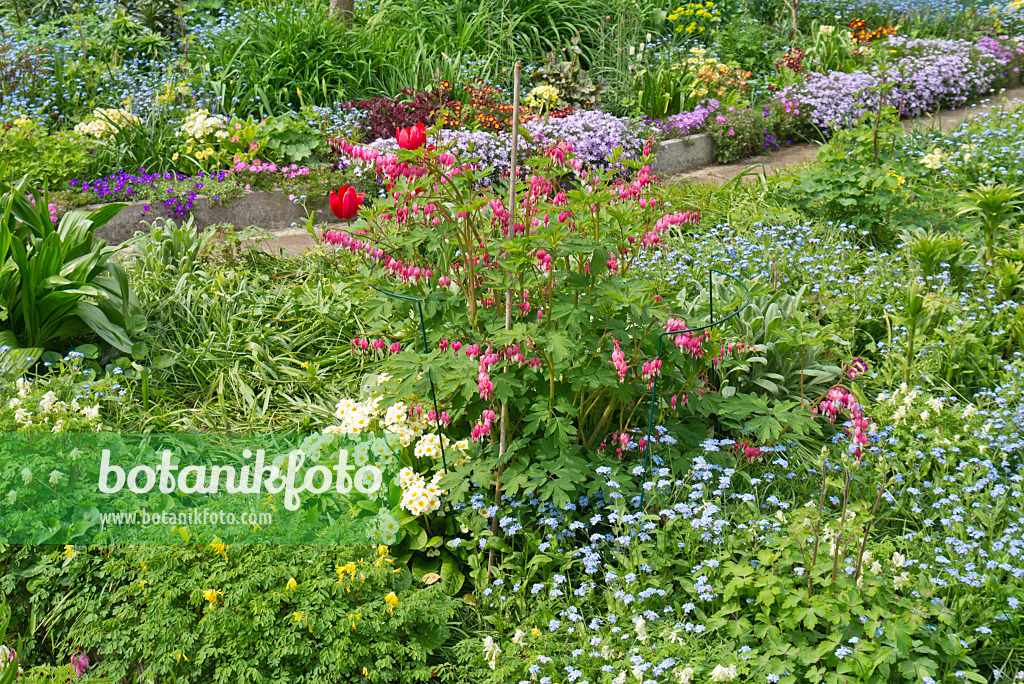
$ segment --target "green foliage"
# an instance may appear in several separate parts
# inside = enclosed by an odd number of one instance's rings
[[[423,586],[385,554],[353,548],[286,546],[204,546],[190,542],[176,545],[142,545],[130,547],[78,547],[64,555],[43,547],[23,547],[13,572],[27,579],[27,592],[20,600],[29,601],[40,628],[32,635],[37,653],[45,649],[58,654],[86,648],[100,656],[90,672],[116,680],[136,674],[156,680],[171,678],[181,682],[357,681],[361,676],[377,682],[417,682],[429,680],[437,652],[451,637],[450,623],[458,607],[439,585]],[[394,604],[385,600],[393,592]]]
[[[825,163],[799,170],[779,182],[777,189],[806,214],[819,216],[824,219],[856,226],[876,244],[887,245],[892,243],[894,237],[892,224],[905,217],[914,197],[916,187],[906,185],[907,177],[901,175],[898,162],[879,159],[877,163],[870,158],[873,141],[877,139],[874,128],[863,126],[836,138],[819,155],[819,160]],[[927,216],[916,216],[916,222],[926,222]]]
[[[771,73],[775,57],[783,45],[780,39],[776,38],[768,26],[754,20],[749,16],[744,14],[721,26],[716,35],[714,51],[719,60],[726,63],[736,63],[741,69],[755,73]]]
[[[848,28],[843,26],[812,24],[808,41],[804,47],[806,55],[807,67],[811,70],[824,73],[831,71],[852,71],[857,65],[855,54],[857,47]]]
[[[178,165],[176,161],[181,142],[178,136],[179,118],[168,108],[153,108],[147,118],[138,120],[124,119],[116,123],[111,122],[111,132],[105,139],[93,142],[88,170],[90,176],[97,177],[123,170],[133,174],[143,169],[151,173],[164,173],[173,171]]]
[[[260,149],[260,154],[264,159],[282,164],[304,163],[310,160],[316,150],[325,146],[322,138],[310,126],[303,117],[296,115],[286,115],[278,117],[269,117],[260,124],[259,133],[265,140]]]
[[[842,378],[842,369],[825,361],[823,357],[829,344],[840,346],[845,343],[827,328],[807,316],[800,306],[805,287],[801,287],[793,296],[781,290],[770,296],[754,296],[749,306],[726,324],[738,338],[745,341],[746,348],[734,358],[726,357],[719,370],[723,395],[766,392],[770,396],[782,399],[798,398],[801,404],[812,404]]]
[[[920,265],[922,274],[926,280],[939,277],[944,271],[949,273],[950,279],[954,286],[963,286],[969,279],[971,262],[967,254],[969,245],[966,239],[960,235],[916,228],[916,229],[904,231],[903,240]]]
[[[633,75],[633,90],[628,100],[623,104],[647,118],[658,119],[677,114],[688,109],[697,99],[693,93],[696,80],[696,72],[686,68],[686,63],[677,62],[672,54],[646,50],[642,46]]]
[[[1015,217],[1024,202],[1024,188],[1002,183],[997,184],[989,182],[963,194],[963,203],[956,216],[967,215],[976,216],[980,222],[984,238],[986,260],[991,263],[995,257],[997,233]]]
[[[26,120],[22,123],[8,128],[0,128],[0,158],[17,161],[17,166],[9,169],[6,174],[0,173],[0,180],[9,182],[15,179],[13,175],[26,176],[29,182],[37,186],[48,184],[52,187],[65,185],[67,181],[80,177],[86,171],[89,161],[87,143],[77,136],[64,133],[46,134],[37,123]]]
[[[338,395],[356,384],[364,366],[347,360],[348,340],[362,329],[362,302],[367,289],[359,283],[340,280],[332,262],[316,256],[296,260],[240,247],[242,243],[267,238],[227,231],[216,238],[226,243],[222,249],[214,251],[214,230],[196,231],[167,222],[134,244],[139,256],[129,269],[150,323],[142,337],[155,368],[140,367],[132,372],[148,375],[154,403],[152,414],[138,414],[136,425],[153,428],[238,425],[308,427],[331,414]]]
[[[4,193],[0,199],[3,215],[0,225],[0,299],[3,303],[3,330],[15,337],[19,347],[51,347],[59,341],[92,333],[117,350],[130,351],[129,331],[139,328],[138,304],[123,268],[111,259],[121,248],[109,247],[92,233],[120,211],[123,205],[111,204],[90,213],[79,211],[68,212],[55,227],[44,209],[47,200],[40,194],[26,194],[19,186],[1,186]]]

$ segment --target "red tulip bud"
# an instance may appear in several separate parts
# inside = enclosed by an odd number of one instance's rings
[[[329,197],[331,208],[333,212],[340,220],[347,221],[352,220],[357,215],[359,206],[363,203],[365,193],[357,193],[354,188],[346,185],[341,187],[336,191],[332,191]]]
[[[424,124],[420,123],[405,129],[400,129],[396,130],[396,137],[399,147],[403,149],[412,150],[417,149],[426,143],[426,136]]]

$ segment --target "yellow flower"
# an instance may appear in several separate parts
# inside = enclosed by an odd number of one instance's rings
[[[530,633],[532,637],[537,637],[541,636],[541,632],[538,628],[534,626],[531,630],[532,631]]]
[[[226,562],[227,556],[226,552],[230,546],[223,544],[219,539],[209,544],[210,548],[214,550],[214,552],[222,556]]]
[[[357,622],[361,620],[361,613],[350,613],[349,617],[351,621],[351,628],[355,631]]]
[[[170,656],[177,660],[175,661],[180,663],[181,660],[183,657],[186,662],[190,662],[188,658],[181,652],[173,656]]]
[[[203,598],[213,606],[218,603],[218,596],[222,596],[224,592],[211,589],[208,589],[203,592]]]
[[[300,612],[294,612],[293,615],[293,619],[295,622],[299,622],[305,619],[305,617],[304,613]]]
[[[146,580],[139,580],[139,584],[141,588],[144,588],[146,586],[147,582]]]
[[[286,589],[291,590],[295,590],[297,587],[297,583],[295,579],[294,578],[290,578],[286,585]]]
[[[74,557],[77,554],[73,545],[65,545],[63,554],[70,559]]]
[[[389,592],[385,597],[385,601],[388,606],[387,610],[389,614],[391,614],[394,606],[398,605],[398,600],[397,595],[393,592]]]
[[[368,670],[365,666],[362,671],[363,676],[368,676]]]

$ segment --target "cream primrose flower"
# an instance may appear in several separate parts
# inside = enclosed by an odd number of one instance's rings
[[[438,459],[441,455],[441,442],[436,433],[427,433],[422,436],[417,443],[414,452],[418,458],[425,458]]]
[[[99,139],[107,138],[113,133],[131,123],[137,124],[142,122],[139,118],[124,109],[113,109],[95,108],[92,113],[92,121],[82,122],[75,126],[74,132],[79,135],[83,135]]]
[[[403,426],[407,422],[408,412],[408,407],[402,402],[397,402],[386,409],[384,416],[384,427],[389,431],[395,432],[399,426]]]
[[[470,444],[468,439],[464,439],[456,442],[452,445],[458,457],[455,465],[464,465],[468,463],[470,459],[469,456]]]
[[[931,154],[926,155],[921,158],[920,163],[926,166],[926,168],[934,170],[942,167],[945,155],[941,149],[935,148]]]
[[[226,118],[212,114],[205,108],[189,114],[181,125],[178,133],[179,137],[190,138],[201,140],[211,133],[226,128]]]
[[[405,467],[400,470],[399,484],[402,489],[408,489],[412,487],[417,483],[422,487],[423,482],[423,478],[416,473],[411,467]]]

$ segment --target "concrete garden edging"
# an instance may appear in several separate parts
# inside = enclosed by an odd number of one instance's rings
[[[660,176],[672,175],[715,163],[715,143],[709,134],[695,134],[678,139],[672,139],[660,143],[652,168],[653,172]]]
[[[219,224],[230,224],[236,227],[256,226],[267,231],[279,231],[291,228],[294,223],[304,227],[308,214],[301,204],[297,204],[281,191],[246,191],[240,196],[223,203],[212,203],[208,197],[197,197],[191,211],[183,218],[173,219],[179,226],[192,217],[194,225],[198,228]],[[149,224],[166,215],[161,205],[148,202],[129,202],[126,207],[105,225],[96,231],[96,235],[111,244],[119,244],[133,237],[137,231],[148,232]],[[326,197],[319,201],[308,201],[307,206],[311,212],[317,213],[317,223],[322,221],[335,222]],[[143,215],[145,205],[150,205],[153,209]],[[103,205],[92,205],[86,209],[94,209]]]

